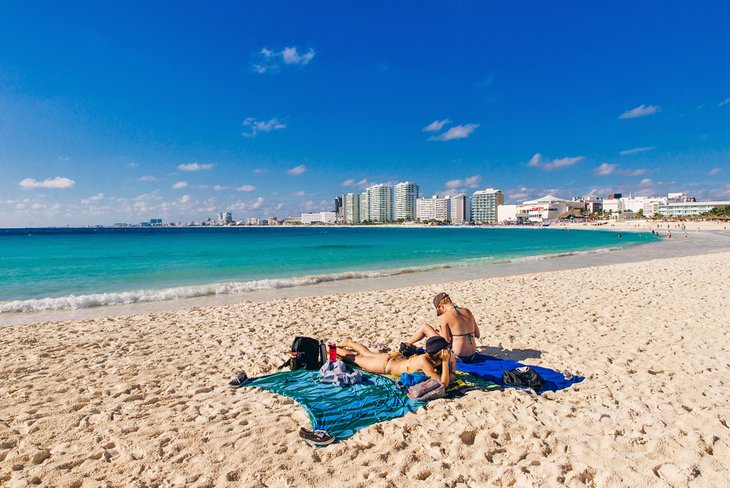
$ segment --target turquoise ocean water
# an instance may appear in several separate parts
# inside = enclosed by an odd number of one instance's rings
[[[650,242],[657,239],[651,234],[624,233],[620,239],[616,232],[549,229],[355,227],[237,227],[229,228],[87,229],[0,229],[0,313],[72,309],[106,305],[146,302],[304,285],[337,279],[368,278],[453,266],[480,266],[512,260],[538,259],[546,255],[587,252]]]

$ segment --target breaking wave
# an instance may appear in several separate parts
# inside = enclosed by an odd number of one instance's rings
[[[247,281],[239,281],[174,287],[156,290],[141,290],[61,296],[0,302],[0,313],[23,313],[47,311],[74,310],[94,307],[135,304],[209,296],[235,294],[261,290],[268,290],[310,285],[341,280],[377,278],[463,266],[475,266],[488,264],[529,262],[560,257],[609,252],[620,249],[620,246],[582,251],[535,255],[512,258],[496,259],[492,257],[470,258],[454,263],[400,268],[391,270],[363,271],[350,271],[338,273],[285,278],[277,278]]]

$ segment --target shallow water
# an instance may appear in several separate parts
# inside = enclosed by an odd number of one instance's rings
[[[545,255],[580,253],[600,249],[625,247],[657,240],[652,234],[626,233],[619,239],[616,232],[572,231],[556,229],[431,228],[373,227],[293,227],[265,228],[235,228],[83,229],[0,230],[0,313],[87,308],[98,306],[147,302],[285,288],[360,278],[378,278],[438,269],[470,267],[503,262],[536,259]]]

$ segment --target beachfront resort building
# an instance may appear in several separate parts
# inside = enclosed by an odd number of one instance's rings
[[[709,212],[717,208],[723,208],[730,207],[730,200],[726,201],[714,201],[698,202],[694,201],[680,202],[674,202],[663,204],[658,207],[658,213],[666,217],[675,217],[680,218],[699,215],[703,213]]]
[[[369,213],[369,200],[368,196],[367,191],[360,194],[360,222],[365,222],[370,220]]]
[[[471,214],[472,220],[476,223],[485,223],[492,224],[498,221],[497,209],[499,205],[504,204],[504,194],[500,189],[489,188],[488,189],[477,191],[472,195],[471,208]]]
[[[337,216],[336,212],[323,212],[301,213],[301,224],[313,224],[317,223],[324,224],[335,224]]]
[[[602,210],[607,213],[615,213],[632,212],[635,214],[641,214],[646,217],[651,217],[659,211],[660,206],[667,204],[671,200],[667,197],[650,197],[640,196],[634,197],[630,195],[624,198],[621,194],[614,194],[603,200],[602,205]],[[669,195],[684,195],[683,194],[671,194]]]
[[[422,222],[431,221],[446,222],[450,221],[451,213],[451,203],[449,197],[441,198],[434,196],[430,198],[418,198],[416,204],[416,216],[417,220]]]
[[[402,182],[395,185],[393,191],[393,217],[395,221],[414,221],[416,218],[416,202],[419,196],[419,189],[418,185],[412,182]]]
[[[340,195],[335,197],[334,201],[335,207],[336,219],[338,223],[344,222],[344,196]]]
[[[359,224],[361,221],[360,195],[356,193],[349,193],[344,196],[344,222],[350,224]]]
[[[225,212],[220,212],[218,215],[218,224],[221,225],[228,225],[233,223],[232,213],[227,211]]]
[[[379,184],[366,188],[368,204],[368,220],[375,222],[393,222],[393,187],[385,184]]]
[[[471,213],[470,198],[466,195],[463,194],[451,197],[450,218],[450,222],[456,224],[465,223],[471,221]]]
[[[581,217],[585,206],[584,202],[559,198],[552,195],[546,195],[546,196],[533,200],[523,202],[517,209],[517,219],[521,219],[536,223],[541,223],[574,217]]]
[[[514,204],[504,204],[498,206],[497,214],[500,223],[512,224],[520,222],[517,217],[517,213],[518,205]]]

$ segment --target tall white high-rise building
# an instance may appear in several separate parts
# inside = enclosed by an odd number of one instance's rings
[[[367,191],[360,194],[360,222],[370,221],[369,204],[369,200]]]
[[[367,194],[369,210],[369,220],[376,222],[391,222],[393,219],[393,187],[383,184],[379,184],[367,188],[366,192]]]
[[[356,193],[349,193],[344,196],[344,219],[345,223],[353,224],[357,224],[361,222],[360,195]]]
[[[393,218],[397,221],[413,221],[416,217],[416,201],[419,195],[419,189],[418,185],[412,182],[402,182],[395,185],[393,192],[394,196],[393,201]]]
[[[471,207],[472,221],[479,223],[487,223],[491,224],[496,223],[498,219],[497,210],[497,206],[504,204],[504,196],[502,190],[491,188],[474,192],[472,198]]]
[[[471,215],[470,198],[466,195],[462,194],[457,196],[451,197],[451,210],[450,221],[453,223],[460,223],[469,222],[471,219]]]
[[[451,203],[449,197],[441,198],[434,196],[431,198],[419,198],[416,203],[417,209],[417,219],[420,221],[433,221],[446,222],[450,220],[451,214]]]

